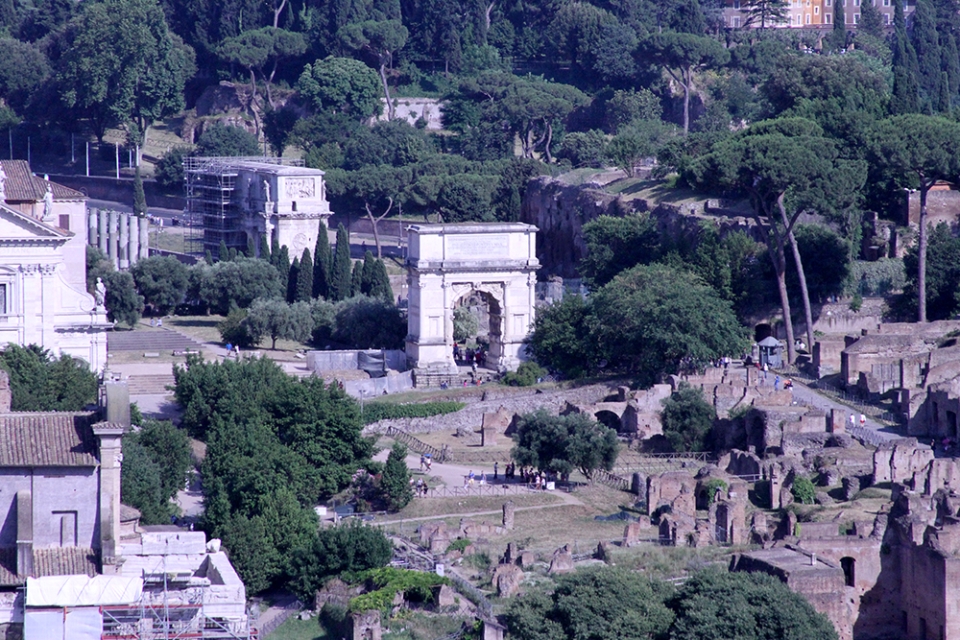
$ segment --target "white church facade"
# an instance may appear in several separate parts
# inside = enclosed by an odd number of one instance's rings
[[[86,221],[85,196],[81,193],[33,175],[25,161],[0,161],[0,318],[0,344],[15,343],[22,345],[38,344],[56,356],[66,354],[86,360],[96,372],[106,366],[106,331],[111,325],[106,318],[106,311],[86,289]]]

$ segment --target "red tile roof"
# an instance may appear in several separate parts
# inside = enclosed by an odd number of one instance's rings
[[[90,413],[49,412],[45,413],[16,413],[0,415],[0,467],[80,466],[85,467],[99,465],[96,439],[91,428],[96,414]]]
[[[31,172],[29,165],[25,160],[0,160],[0,165],[7,176],[4,184],[6,200],[12,202],[39,202],[44,199],[48,183],[52,188],[54,200],[71,200],[82,199],[86,197],[83,193],[54,182],[49,182]]]
[[[97,551],[89,548],[71,547],[64,548],[36,549],[34,555],[34,577],[42,577],[60,575],[82,575],[95,576],[98,572],[99,560]],[[0,548],[0,587],[18,586],[26,582],[25,576],[18,576],[16,572],[17,548]]]

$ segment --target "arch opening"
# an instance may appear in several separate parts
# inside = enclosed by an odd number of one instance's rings
[[[842,557],[840,563],[844,574],[845,586],[851,587],[855,586],[855,564],[856,562],[854,558],[850,557]]]
[[[478,350],[482,353],[480,365],[496,369],[502,356],[503,320],[501,306],[497,298],[488,292],[472,288],[453,304],[451,321],[454,329],[449,333],[459,348],[459,365],[471,365],[466,356],[468,351],[474,353]]]

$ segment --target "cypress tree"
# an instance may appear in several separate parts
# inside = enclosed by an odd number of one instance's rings
[[[949,32],[941,35],[941,46],[942,62],[941,66],[947,75],[948,91],[951,101],[955,100],[960,90],[960,54],[958,52],[955,34]]]
[[[900,0],[894,0],[894,34],[892,66],[894,80],[890,108],[893,115],[915,113],[919,111],[917,76],[919,72],[915,53],[907,34],[903,5]]]
[[[375,259],[371,251],[367,250],[364,256],[363,263],[361,289],[361,293],[370,296],[374,278],[374,265]]]
[[[299,258],[294,258],[293,262],[288,272],[288,276],[286,290],[286,301],[291,304],[296,301],[298,278],[300,270]]]
[[[229,261],[229,253],[224,240],[221,239],[218,250],[218,262],[224,262]]]
[[[861,14],[860,21],[857,28],[859,33],[864,33],[879,39],[883,39],[883,20],[881,12],[874,4],[873,0],[863,0],[861,8]]]
[[[266,234],[260,234],[260,253],[259,258],[266,260],[269,262],[271,261],[271,255],[270,246]]]
[[[946,71],[941,72],[940,90],[938,100],[938,112],[942,114],[949,114],[952,109],[950,92],[949,91],[949,84],[948,75]]]
[[[380,299],[391,304],[394,302],[392,289],[386,269],[385,264],[382,260],[375,259],[373,266],[373,275],[371,287],[369,295]]]
[[[277,251],[276,263],[276,267],[279,272],[282,282],[286,282],[285,278],[288,277],[291,266],[289,251],[286,244]]]
[[[833,29],[830,36],[831,46],[836,49],[840,49],[846,47],[846,39],[845,12],[843,4],[845,0],[834,0],[834,8]]]
[[[363,265],[361,261],[356,261],[353,266],[351,280],[351,296],[362,295]]]
[[[146,216],[147,210],[147,206],[142,178],[139,165],[137,166],[135,171],[134,182],[134,189],[133,212],[136,216],[141,217]]]
[[[233,261],[237,258],[238,254],[238,252],[236,248],[231,247],[228,251],[228,259],[229,261]]]
[[[207,265],[212,265],[215,263],[214,262],[211,251],[207,249],[204,254],[204,261],[205,261]]]
[[[918,0],[913,18],[913,26],[911,34],[913,46],[919,67],[919,84],[926,101],[932,105],[936,105],[940,94],[939,86],[941,75],[941,54],[938,34],[936,28],[936,16],[935,11],[928,0]]]
[[[254,240],[254,236],[252,234],[248,234],[247,239],[247,244],[245,252],[245,256],[249,258],[256,258],[256,249]]]
[[[300,263],[297,277],[295,301],[309,302],[312,298],[313,294],[313,280],[314,266],[309,248],[304,248]]]
[[[330,299],[340,301],[350,297],[351,285],[351,266],[349,237],[345,227],[341,223],[337,229],[337,238],[330,278]]]
[[[278,238],[275,235],[271,242],[270,259],[270,263],[274,266],[279,268],[278,261],[280,257],[281,248],[280,247]]]
[[[314,266],[313,289],[313,297],[330,298],[330,287],[331,267],[333,259],[327,232],[327,226],[321,221],[314,254],[315,260]]]

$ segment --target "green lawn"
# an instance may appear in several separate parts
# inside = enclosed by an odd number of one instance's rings
[[[270,640],[328,640],[330,638],[320,626],[316,617],[305,621],[300,620],[296,615],[289,619],[275,631],[267,637]]]

